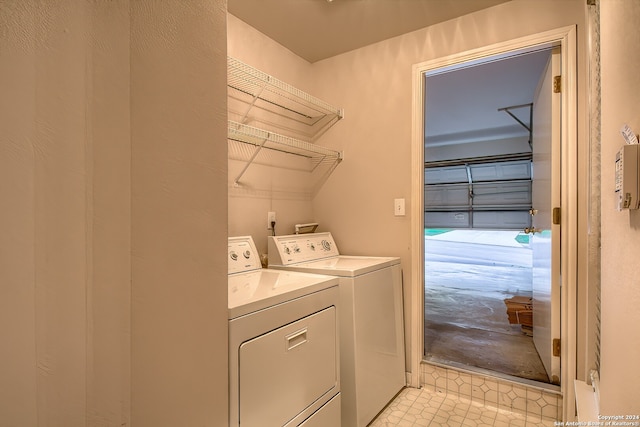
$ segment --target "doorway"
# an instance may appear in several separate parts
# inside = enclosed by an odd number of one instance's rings
[[[419,367],[424,361],[424,293],[425,261],[424,182],[425,159],[424,142],[425,118],[424,101],[429,91],[425,76],[432,71],[445,72],[497,60],[543,48],[561,47],[563,90],[560,95],[562,107],[559,150],[561,154],[555,158],[561,161],[560,173],[561,183],[559,221],[562,225],[562,234],[558,236],[561,244],[559,262],[563,273],[560,277],[554,276],[561,285],[562,313],[558,326],[563,338],[559,351],[563,362],[560,368],[560,388],[567,404],[563,410],[571,412],[574,395],[570,385],[575,377],[576,332],[575,313],[576,308],[577,234],[576,155],[577,151],[576,92],[576,36],[575,27],[571,26],[497,44],[417,64],[413,68],[414,82],[412,174],[415,178],[412,187],[412,212],[415,218],[412,222],[412,244],[415,249],[412,256],[412,325],[412,341],[411,363],[414,368],[411,379],[412,384],[419,384]]]
[[[485,369],[501,374],[543,382],[559,382],[559,372],[553,371],[554,356],[546,342],[553,339],[539,336],[560,330],[551,323],[558,321],[559,299],[550,299],[551,279],[539,266],[553,266],[552,257],[560,255],[529,244],[529,240],[539,242],[535,234],[552,234],[552,227],[534,229],[532,225],[539,207],[544,206],[542,215],[548,215],[553,194],[551,183],[559,188],[558,175],[549,167],[552,142],[559,145],[559,137],[553,141],[552,124],[560,121],[559,109],[551,110],[549,101],[553,95],[552,76],[553,55],[551,46],[532,51],[516,52],[499,59],[489,58],[480,64],[426,73],[424,206],[425,240],[425,323],[424,355],[427,360]],[[537,192],[535,210],[533,204],[534,188]]]

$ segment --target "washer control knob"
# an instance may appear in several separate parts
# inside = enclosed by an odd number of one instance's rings
[[[314,244],[312,243],[311,242],[310,246],[309,246],[312,251],[315,251],[316,248]]]
[[[231,251],[233,252],[230,252],[230,257],[233,261],[237,261],[238,257],[238,255],[235,251]]]
[[[327,251],[331,250],[331,246],[330,242],[326,240],[322,240],[322,242],[321,243],[324,250]]]
[[[290,254],[291,252],[290,248],[287,246],[284,247],[284,251],[286,254]]]
[[[294,253],[300,253],[301,251],[300,246],[299,248],[296,244],[296,246],[294,246]]]
[[[251,252],[248,250],[247,250],[243,252],[243,255],[245,259],[249,259],[251,256]]]

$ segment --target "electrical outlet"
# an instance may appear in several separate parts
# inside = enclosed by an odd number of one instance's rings
[[[403,198],[399,199],[394,199],[394,215],[397,216],[405,216],[405,200],[406,199]]]
[[[271,230],[272,228],[271,224],[276,222],[276,213],[274,212],[268,212],[267,227],[268,230]]]

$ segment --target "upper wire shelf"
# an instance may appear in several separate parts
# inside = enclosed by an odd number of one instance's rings
[[[333,106],[270,75],[265,73],[234,58],[228,57],[228,77],[229,119],[245,124],[267,125],[268,128],[276,127],[284,133],[303,140],[313,141],[325,132],[334,124],[343,117],[343,110]]]

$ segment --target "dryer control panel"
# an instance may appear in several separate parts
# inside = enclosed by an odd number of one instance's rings
[[[244,272],[260,269],[262,268],[261,261],[254,242],[251,236],[242,236],[238,237],[228,237],[228,274]]]
[[[297,235],[275,236],[270,236],[268,242],[269,263],[273,265],[288,265],[317,260],[325,258],[338,256],[339,252],[334,240],[330,232],[323,232],[321,233],[314,233]]]

